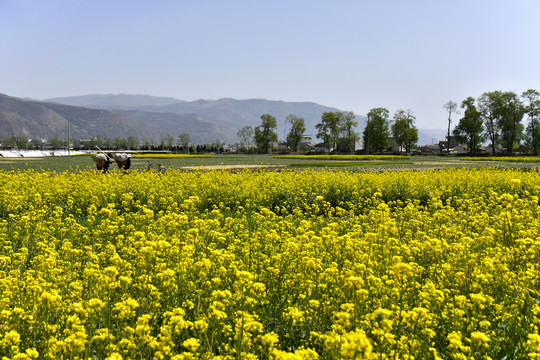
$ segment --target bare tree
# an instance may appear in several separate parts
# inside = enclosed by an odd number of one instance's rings
[[[447,143],[447,152],[449,155],[450,151],[450,134],[451,126],[452,114],[454,114],[458,113],[458,104],[450,100],[446,103],[445,103],[443,107],[448,111],[448,122]]]

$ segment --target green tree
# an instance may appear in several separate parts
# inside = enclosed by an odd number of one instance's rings
[[[175,143],[175,140],[173,136],[169,133],[168,133],[165,135],[160,137],[161,143],[160,142],[160,147],[163,149],[172,149]]]
[[[538,118],[540,115],[540,92],[533,89],[529,89],[522,93],[522,98],[526,101],[525,108],[529,121],[526,130],[527,139],[533,150],[534,155],[538,155],[538,142],[540,134],[540,130],[538,125]]]
[[[327,148],[331,150],[336,150],[338,144],[340,132],[340,117],[338,112],[324,112],[321,118],[321,122],[315,125],[315,127],[318,131],[316,136],[323,141]]]
[[[453,130],[453,134],[459,142],[466,143],[471,154],[474,154],[478,151],[481,144],[484,139],[483,133],[484,129],[481,112],[475,107],[475,100],[473,97],[469,97],[461,102],[461,108],[464,109],[464,115],[460,120],[458,124]]]
[[[393,120],[394,121],[391,127],[392,134],[398,145],[408,154],[410,154],[412,147],[417,143],[418,139],[418,131],[414,124],[415,119],[416,119],[411,110],[405,111],[401,109],[395,112]]]
[[[501,138],[503,146],[506,147],[507,153],[511,155],[513,152],[514,148],[518,146],[520,142],[523,130],[521,122],[525,113],[525,108],[518,95],[513,92],[502,92],[497,105],[497,124],[501,131]]]
[[[190,138],[190,134],[188,133],[180,133],[178,136],[178,145],[182,146],[185,150],[188,147],[191,140]]]
[[[457,113],[458,109],[458,104],[450,100],[442,106],[447,110],[448,114],[448,120],[447,141],[447,152],[449,155],[450,151],[450,136],[451,130],[452,114],[453,114]]]
[[[2,149],[8,149],[14,145],[14,141],[12,141],[12,138],[8,137],[4,138],[3,137],[0,141],[0,145],[2,146]]]
[[[103,146],[103,140],[100,135],[98,135],[91,138],[91,139],[85,142],[85,147],[86,147],[91,150],[97,149],[95,148],[98,147],[102,148]]]
[[[102,144],[104,149],[112,149],[114,144],[113,140],[109,137],[105,137]]]
[[[32,147],[36,149],[43,149],[43,141],[42,143],[41,139],[32,139],[31,142],[30,141]]]
[[[296,116],[292,114],[286,116],[285,122],[291,123],[291,128],[287,136],[287,144],[291,149],[292,151],[296,152],[299,150],[300,142],[302,141],[305,130],[306,130],[304,118]]]
[[[494,155],[496,151],[495,147],[499,140],[500,132],[497,121],[497,109],[502,93],[501,91],[484,92],[477,100],[478,106],[478,110],[480,111],[485,130],[488,138],[491,142],[492,151],[492,155]]]
[[[254,135],[254,130],[252,126],[247,125],[243,127],[237,132],[237,136],[240,138],[241,142],[241,147],[245,148],[248,152]]]
[[[15,136],[15,142],[18,149],[24,150],[28,149],[28,147],[29,141],[27,137],[23,136]]]
[[[126,149],[128,145],[127,139],[122,138],[117,136],[113,140],[115,149]]]
[[[276,132],[277,126],[277,122],[275,117],[266,113],[261,116],[262,124],[254,128],[255,137],[255,141],[259,150],[264,153],[268,153],[271,152],[271,142],[277,142],[278,136]]]
[[[147,139],[149,138],[144,137],[142,141],[142,148],[146,150],[151,150],[154,146],[154,141],[151,139]]]
[[[388,137],[390,136],[389,125],[389,110],[385,108],[372,108],[367,115],[367,123],[363,133],[364,141],[364,147],[369,155],[373,150],[377,152],[382,152],[388,145]]]
[[[62,141],[57,138],[59,137],[55,137],[51,139],[50,140],[50,144],[51,146],[54,150],[59,149],[62,147]]]
[[[96,143],[94,139],[95,138],[91,138],[87,140],[81,140],[82,146],[82,148],[89,150],[95,149]]]
[[[127,145],[128,149],[132,149],[135,150],[139,148],[140,146],[140,142],[138,137],[136,136],[129,136],[127,139]]]
[[[340,132],[344,141],[345,145],[344,151],[347,153],[354,153],[355,143],[358,138],[358,134],[354,130],[358,124],[356,120],[356,115],[351,111],[346,111],[344,112],[339,112],[339,116],[340,120],[339,124],[340,126]]]

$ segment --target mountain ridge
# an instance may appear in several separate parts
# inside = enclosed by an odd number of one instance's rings
[[[184,101],[171,97],[158,97],[147,95],[121,94],[91,94],[87,95],[62,97],[44,99],[38,101],[57,103],[68,105],[86,107],[97,107],[106,109],[110,107],[123,107],[127,108],[131,107],[155,105],[165,105]]]
[[[69,126],[72,138],[87,139],[95,136],[108,137],[126,137],[131,135],[158,139],[159,134],[144,124],[137,124],[133,120],[114,112],[102,109],[93,109],[53,103],[21,99],[0,93],[0,138],[23,135],[29,138],[40,138],[67,137],[69,123]]]
[[[181,133],[189,133],[193,144],[211,143],[219,140],[230,144],[238,142],[237,132],[244,126],[258,126],[261,122],[260,115],[269,114],[276,118],[278,138],[284,139],[291,126],[284,121],[287,115],[292,114],[305,119],[306,135],[310,136],[316,141],[316,124],[320,122],[322,114],[329,111],[339,111],[339,109],[307,101],[301,102],[288,102],[281,100],[251,99],[239,100],[227,97],[215,100],[203,99],[187,101],[169,97],[156,97],[148,95],[108,94],[97,94],[40,100],[23,99],[0,94],[0,139],[20,134],[32,138],[67,137],[67,122],[70,121],[72,138],[87,139],[98,135],[109,138],[134,136],[159,142],[160,137],[170,134],[176,137]],[[419,129],[419,145],[430,144],[444,138],[444,130]],[[366,117],[357,115],[358,124],[356,131],[361,134],[366,122]]]
[[[207,142],[212,142],[221,138],[226,142],[233,143],[238,141],[236,134],[243,126],[258,126],[261,122],[260,116],[264,114],[270,114],[276,118],[278,124],[277,133],[282,140],[286,137],[287,126],[284,122],[287,115],[292,114],[304,118],[306,127],[306,134],[315,138],[316,133],[315,126],[320,120],[323,112],[334,111],[339,111],[339,109],[322,105],[312,102],[288,102],[280,100],[252,99],[244,99],[240,100],[226,97],[215,100],[201,99],[190,101],[179,100],[175,102],[163,105],[167,98],[144,96],[145,102],[135,106],[131,103],[120,103],[121,100],[130,99],[126,96],[120,97],[116,95],[84,95],[77,97],[44,99],[48,101],[75,103],[85,106],[96,108],[104,108],[130,116],[135,120],[140,122],[142,114],[133,112],[120,112],[125,110],[140,111],[147,113],[165,113],[183,115],[185,120],[185,115],[196,115],[201,120],[214,123],[214,128],[221,130],[213,134],[190,134],[193,139],[198,138]],[[162,115],[166,120],[153,119],[158,123],[151,125],[155,129],[159,128],[164,132],[168,132],[175,136],[178,135],[171,132],[170,115]],[[365,117],[359,116],[359,128],[363,127],[363,121]],[[182,129],[179,133],[189,131]]]

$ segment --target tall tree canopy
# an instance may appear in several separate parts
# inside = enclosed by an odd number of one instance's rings
[[[464,109],[464,115],[460,120],[458,124],[453,130],[453,134],[459,142],[466,143],[470,152],[473,154],[477,152],[481,144],[484,139],[483,134],[484,129],[481,112],[475,107],[475,100],[473,97],[469,97],[461,103],[461,108]]]
[[[418,140],[418,131],[414,124],[416,117],[413,115],[411,110],[405,111],[401,109],[395,112],[393,120],[394,121],[391,127],[392,134],[395,140],[400,147],[405,150],[407,154],[410,154],[412,148]]]
[[[338,112],[324,112],[321,119],[321,123],[316,124],[315,127],[318,131],[317,138],[321,139],[325,144],[327,148],[334,150],[337,149],[340,131],[340,117]]]
[[[356,120],[356,115],[351,111],[346,111],[344,112],[339,112],[340,124],[340,131],[342,135],[342,139],[344,140],[344,147],[343,151],[347,153],[352,153],[355,149],[355,143],[359,135],[354,130],[358,124]]]
[[[363,133],[364,141],[364,147],[367,151],[367,153],[371,153],[373,151],[382,152],[388,145],[388,137],[390,136],[389,125],[389,110],[385,108],[372,108],[367,115],[368,118],[366,126]]]
[[[249,150],[250,144],[252,139],[254,135],[254,130],[252,126],[247,125],[241,128],[237,133],[237,136],[241,139],[240,143],[242,147],[246,148],[246,150]]]
[[[178,145],[182,146],[184,149],[187,148],[191,140],[190,134],[188,133],[179,133],[177,141]]]
[[[299,150],[300,142],[302,141],[304,133],[306,130],[304,118],[291,114],[289,114],[285,121],[291,124],[291,128],[287,136],[287,143],[291,150],[296,152]]]
[[[328,149],[338,150],[346,152],[350,152],[354,151],[354,144],[358,136],[354,129],[358,124],[354,112],[348,111],[339,111],[335,112],[324,112],[321,119],[321,123],[314,125],[318,131],[317,138],[322,139]],[[340,145],[342,145],[340,150]]]
[[[128,149],[138,149],[140,145],[140,142],[138,137],[132,135],[127,138],[127,145]]]
[[[162,135],[160,138],[161,142],[160,147],[163,149],[172,149],[174,145],[175,141],[175,140],[174,136],[169,133],[165,134],[167,135]]]
[[[267,114],[263,114],[261,117],[262,122],[260,126],[254,128],[255,134],[255,141],[259,150],[264,153],[267,153],[271,151],[271,142],[277,142],[278,136],[276,132],[277,126],[277,122],[275,117],[271,115]]]
[[[529,122],[526,131],[527,141],[532,148],[534,155],[538,155],[538,142],[540,134],[540,130],[538,124],[538,118],[540,115],[540,93],[536,90],[532,89],[528,89],[521,95],[525,102],[525,110],[527,114]]]
[[[519,143],[523,130],[523,126],[521,122],[525,113],[525,108],[518,95],[513,92],[504,92],[501,93],[498,101],[496,110],[498,127],[501,131],[501,138],[503,147],[506,147],[507,153],[512,154],[513,150]]]
[[[500,133],[497,121],[497,109],[499,100],[501,96],[501,91],[484,92],[478,99],[478,108],[481,114],[482,120],[483,121],[487,137],[491,141],[492,155],[496,152],[495,148],[500,136]]]

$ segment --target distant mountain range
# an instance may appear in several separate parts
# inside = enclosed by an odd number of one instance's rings
[[[71,127],[71,137],[79,139],[88,139],[96,135],[127,138],[132,135],[144,139],[159,141],[159,137],[169,133],[175,137],[181,133],[189,133],[192,142],[197,144],[208,143],[218,140],[236,144],[239,140],[236,134],[246,124],[255,127],[261,124],[261,115],[270,114],[276,118],[278,123],[278,135],[282,140],[291,127],[283,121],[287,115],[292,114],[304,118],[306,126],[306,135],[310,135],[315,139],[316,132],[315,124],[319,123],[324,112],[340,110],[310,102],[295,102],[273,101],[261,99],[238,100],[227,98],[215,100],[199,100],[190,102],[168,97],[156,97],[144,95],[90,95],[38,100],[22,99],[0,94],[0,138],[22,135],[32,138],[66,137],[68,120]],[[430,144],[444,138],[444,132],[437,136],[430,130],[419,129],[420,140],[419,144]],[[365,116],[357,116],[359,133],[363,130],[366,120]]]
[[[113,94],[94,94],[92,95],[76,96],[46,99],[42,101],[58,103],[75,106],[108,109],[128,109],[147,106],[160,106],[182,102],[184,101],[170,97],[157,97],[145,95]]]
[[[158,139],[160,134],[148,126],[115,112],[101,109],[95,109],[58,104],[47,102],[25,100],[0,94],[0,138],[22,135],[31,138],[51,138],[55,137],[63,138],[67,137],[69,123],[72,138],[81,139],[88,139],[98,135],[102,137],[107,136],[113,138],[117,136],[126,137],[130,135]]]
[[[311,102],[295,102],[273,101],[262,99],[237,100],[229,98],[214,100],[198,100],[189,102],[172,98],[155,97],[143,95],[88,95],[74,97],[46,99],[42,101],[66,104],[98,109],[106,109],[146,124],[162,134],[169,133],[175,136],[182,132],[189,133],[193,142],[211,142],[217,140],[223,140],[229,143],[238,142],[237,133],[243,126],[249,125],[254,127],[261,124],[261,115],[270,114],[275,117],[278,123],[277,131],[280,138],[284,138],[288,128],[284,121],[287,115],[292,114],[304,118],[306,127],[306,135],[316,136],[315,124],[319,123],[324,112],[338,111],[337,108],[324,106]],[[359,122],[363,121],[364,117],[359,116]]]

